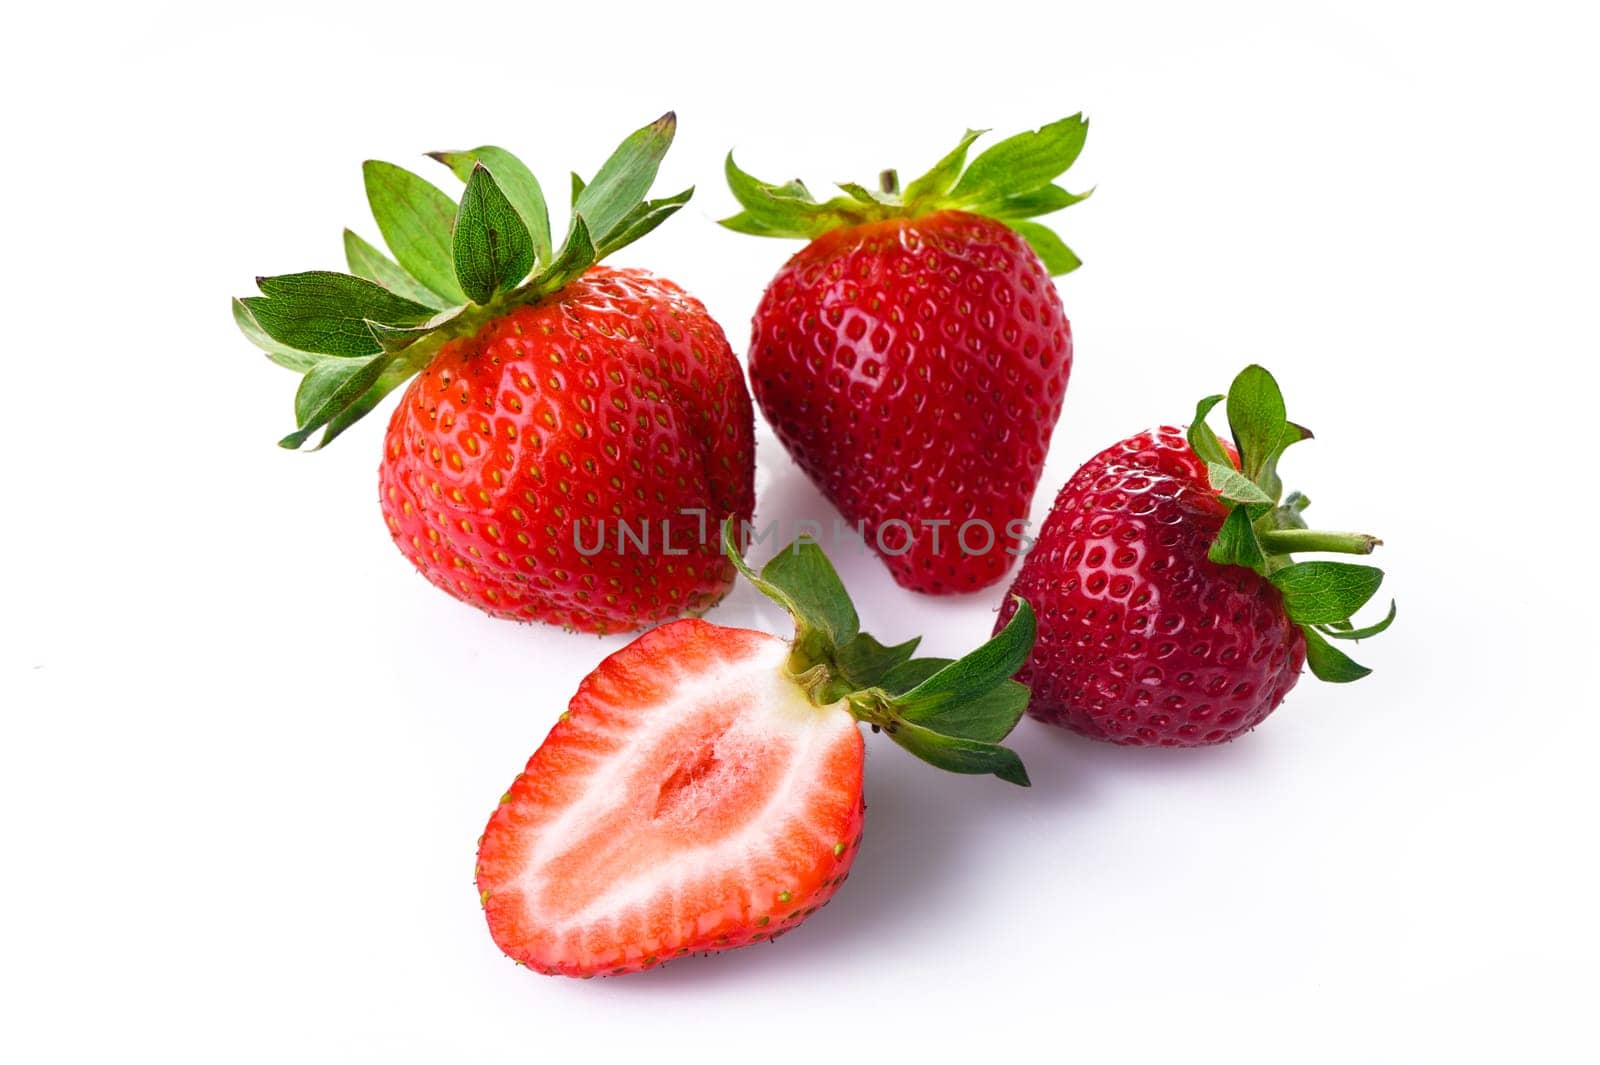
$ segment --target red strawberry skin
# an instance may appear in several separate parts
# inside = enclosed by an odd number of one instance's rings
[[[719,552],[715,530],[726,515],[748,520],[753,510],[753,412],[740,370],[721,329],[699,302],[672,283],[639,270],[596,266],[552,296],[491,321],[470,337],[450,341],[409,386],[389,422],[380,474],[380,502],[396,545],[429,580],[452,595],[495,616],[556,624],[587,632],[625,631],[707,608],[727,592],[735,571]],[[619,520],[635,533],[649,527],[648,552],[629,541],[617,552]],[[663,550],[662,522],[670,522],[673,553]],[[603,520],[607,549],[593,554]],[[575,524],[585,552],[574,543]]]
[[[898,219],[827,231],[795,255],[772,280],[755,314],[749,360],[753,394],[786,449],[851,524],[863,523],[868,544],[877,547],[879,527],[898,518],[915,534],[907,551],[905,526],[884,527],[885,560],[898,584],[923,592],[945,594],[974,591],[1002,579],[1013,559],[1007,523],[1025,520],[1063,401],[1072,363],[1072,337],[1057,291],[1043,264],[1022,238],[1001,222],[959,211],[942,211],[911,219]],[[969,520],[985,521],[995,537],[990,549],[981,526],[969,529],[965,553],[955,534]]]
[[[507,956],[541,973],[576,977],[637,972],[692,953],[724,950],[772,939],[798,925],[832,897],[855,859],[861,838],[864,741],[852,715],[840,706],[814,707],[785,671],[790,644],[766,634],[686,619],[654,628],[606,659],[583,681],[559,722],[503,797],[480,840],[476,878],[491,935]]]
[[[1086,462],[1061,490],[1010,591],[1032,603],[1038,617],[1038,638],[1029,660],[1016,677],[1032,689],[1029,714],[1093,738],[1131,746],[1200,746],[1228,741],[1255,727],[1277,707],[1297,680],[1305,659],[1304,637],[1287,616],[1277,589],[1250,569],[1213,564],[1206,554],[1227,513],[1180,429],[1165,426],[1120,442]],[[1009,595],[996,630],[1015,609]]]

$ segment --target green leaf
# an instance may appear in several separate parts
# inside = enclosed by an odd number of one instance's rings
[[[933,706],[918,704],[908,707],[901,717],[941,734],[985,742],[997,742],[1010,733],[1024,713],[1030,697],[1029,687],[1015,680],[1007,680],[977,696]]]
[[[398,295],[437,310],[446,309],[445,300],[412,277],[390,259],[348,228],[342,233],[347,262],[353,274],[374,282]]]
[[[1266,558],[1255,533],[1248,510],[1245,506],[1235,506],[1227,516],[1208,552],[1210,560],[1220,565],[1239,565],[1264,574],[1266,567]]]
[[[393,164],[374,160],[363,164],[365,184],[371,210],[386,243],[401,267],[450,305],[467,302],[455,276],[451,230],[457,213],[456,204],[429,182]]]
[[[586,186],[584,179],[574,170],[570,175],[570,204],[575,208],[579,198]]]
[[[881,206],[889,202],[877,193],[855,182],[841,182],[836,185],[853,199],[860,203],[872,206]]]
[[[721,221],[724,227],[753,235],[810,239],[846,222],[813,200],[803,184],[796,180],[780,187],[765,183],[738,168],[731,151],[725,159],[724,172],[731,192],[743,208],[742,212]]]
[[[453,232],[453,251],[456,274],[462,290],[477,304],[487,304],[499,293],[513,288],[529,274],[535,261],[534,246],[528,228],[487,169],[479,163],[474,168],[467,183]]]
[[[1007,748],[979,741],[944,735],[910,722],[900,724],[889,733],[894,742],[924,761],[942,769],[963,774],[992,774],[1008,782],[1026,787],[1030,784],[1026,771],[1019,757]]]
[[[1274,508],[1271,513],[1271,524],[1274,529],[1307,529],[1308,525],[1303,516],[1303,512],[1309,505],[1310,501],[1300,492],[1291,492],[1278,507]]]
[[[1395,619],[1397,612],[1395,603],[1392,599],[1387,615],[1381,621],[1357,630],[1348,622],[1330,623],[1322,628],[1325,636],[1342,640],[1359,641],[1379,634],[1388,629]]]
[[[1049,274],[1053,277],[1069,273],[1081,266],[1081,261],[1052,229],[1040,223],[1012,218],[1007,225],[1025,239],[1044,264]]]
[[[1033,611],[1026,601],[1019,598],[1016,612],[1005,627],[984,644],[892,700],[893,707],[902,716],[913,719],[930,714],[940,706],[972,699],[985,694],[1011,677],[1026,661],[1036,638],[1037,627]]]
[[[325,429],[314,450],[319,450],[329,444],[345,430],[374,409],[385,396],[414,375],[416,368],[396,359],[385,368],[376,381],[347,406],[329,419]]]
[[[1052,184],[1029,192],[1007,197],[992,204],[985,205],[983,213],[989,217],[1001,220],[1017,218],[1029,218],[1051,213],[1085,200],[1092,194],[1092,190],[1079,194],[1071,193],[1057,185]]]
[[[345,357],[357,357],[376,353],[381,348],[365,324],[368,320],[399,326],[417,325],[431,317],[434,309],[396,295],[366,279],[322,270],[256,279],[263,296],[247,298],[243,302],[263,331],[279,342],[296,350]]]
[[[970,146],[988,130],[969,130],[968,129],[956,146],[927,172],[914,180],[906,187],[903,198],[905,203],[914,207],[920,205],[925,201],[935,201],[945,196],[955,184],[965,163]]]
[[[236,325],[251,343],[261,350],[276,364],[303,374],[328,356],[298,350],[274,339],[262,328],[241,300],[234,298],[232,302],[232,312]]]
[[[1240,456],[1240,468],[1251,481],[1257,480],[1265,464],[1285,445],[1289,430],[1283,396],[1273,376],[1259,365],[1249,365],[1235,378],[1228,392],[1226,411],[1231,432]]]
[[[603,245],[597,249],[597,256],[604,257],[634,242],[652,231],[689,201],[695,191],[692,187],[667,198],[643,202],[617,224]]]
[[[762,590],[771,596],[774,588],[779,594],[773,596],[796,616],[797,625],[822,635],[830,648],[842,648],[856,638],[859,625],[857,613],[836,571],[820,547],[813,541],[802,537],[772,557],[761,570]]]
[[[1227,462],[1208,462],[1207,467],[1209,482],[1222,498],[1238,503],[1271,505],[1276,501],[1248,478]]]
[[[676,114],[669,112],[659,119],[629,135],[601,167],[592,180],[577,193],[573,210],[585,217],[598,242],[604,243],[614,226],[644,199],[673,140],[676,127]]]
[[[855,638],[837,649],[833,659],[855,691],[880,685],[884,677],[901,667],[911,658],[920,642],[919,637],[888,648],[868,633],[858,633]]]
[[[1272,573],[1270,579],[1282,594],[1289,618],[1300,625],[1315,625],[1346,621],[1371,599],[1383,581],[1383,572],[1375,567],[1334,561],[1312,561],[1292,564]]]
[[[953,659],[933,657],[911,659],[888,671],[877,685],[892,695],[899,695],[911,690],[954,662]]]
[[[394,356],[382,352],[363,358],[330,359],[316,365],[303,377],[295,399],[295,410],[299,429],[278,442],[285,448],[294,449],[303,445],[314,432],[361,399],[391,364]]]
[[[535,176],[519,158],[504,149],[489,144],[465,151],[446,151],[429,153],[430,157],[446,165],[463,182],[469,181],[474,167],[481,164],[493,175],[496,183],[526,225],[534,246],[535,258],[540,263],[548,263],[554,253],[547,205],[540,185]]]
[[[1083,148],[1089,125],[1080,113],[1042,127],[1036,131],[1022,133],[997,143],[975,158],[950,194],[951,200],[959,203],[976,204],[998,201],[1045,186],[1070,167]]]
[[[423,325],[411,328],[393,327],[370,321],[365,323],[383,351],[394,353],[407,349],[424,338],[435,335],[440,328],[460,315],[464,307],[453,311],[436,316]]]
[[[555,259],[534,278],[531,284],[541,293],[553,292],[583,273],[597,261],[597,252],[592,242],[586,221],[582,215],[574,215],[568,234]]]
[[[1198,404],[1194,418],[1188,430],[1187,439],[1192,449],[1201,460],[1209,465],[1215,464],[1231,466],[1232,462],[1220,440],[1208,424],[1206,420],[1211,410],[1226,397],[1219,394],[1204,398]]]
[[[1256,479],[1266,492],[1275,498],[1282,494],[1283,485],[1277,471],[1278,460],[1291,444],[1313,437],[1310,430],[1291,422],[1286,422],[1284,432],[1277,447],[1264,461]]]
[[[1335,683],[1345,683],[1359,680],[1371,673],[1370,669],[1360,665],[1329,643],[1313,628],[1301,626],[1305,638],[1307,663],[1313,674],[1320,680]]]

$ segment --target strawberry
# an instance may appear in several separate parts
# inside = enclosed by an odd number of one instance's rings
[[[295,401],[299,427],[280,443],[297,449],[319,431],[324,446],[410,378],[390,421],[379,472],[381,505],[394,543],[425,577],[453,596],[496,616],[598,632],[632,629],[708,608],[730,588],[735,572],[705,531],[729,515],[748,520],[753,510],[753,412],[739,367],[719,326],[698,301],[671,282],[639,270],[598,266],[599,259],[648,233],[688,201],[693,189],[653,202],[644,199],[676,131],[671,113],[629,136],[587,185],[574,175],[573,223],[560,249],[552,247],[547,208],[538,182],[520,161],[499,147],[432,154],[466,183],[459,206],[426,181],[388,163],[368,162],[364,173],[373,214],[398,263],[346,230],[345,247],[352,274],[314,272],[257,279],[262,295],[233,302],[239,327],[276,362],[305,374]]]
[[[1374,567],[1333,561],[1294,561],[1292,551],[1368,554],[1381,542],[1368,535],[1310,530],[1302,517],[1308,501],[1297,492],[1283,498],[1277,463],[1285,448],[1312,435],[1286,418],[1282,394],[1269,372],[1251,365],[1236,378],[1225,400],[1234,446],[1221,442],[1204,420],[1223,395],[1203,399],[1188,433],[1165,426],[1124,440],[1090,459],[1062,488],[1010,591],[1038,608],[1038,643],[1018,677],[1032,688],[1031,715],[1090,737],[1127,745],[1198,746],[1228,741],[1255,727],[1280,704],[1307,662],[1320,680],[1346,683],[1369,674],[1329,642],[1367,638],[1389,627],[1396,609],[1375,625],[1356,630],[1351,618],[1376,592],[1384,574]],[[1014,607],[1006,606],[996,627],[1004,626]]]
[[[810,240],[772,279],[754,315],[748,365],[755,399],[797,464],[884,559],[898,584],[935,595],[972,591],[1001,579],[1018,553],[1032,498],[1063,403],[1073,355],[1070,327],[1051,277],[1075,270],[1080,261],[1050,229],[1030,219],[1084,199],[1053,183],[1082,151],[1088,123],[1077,115],[998,143],[963,168],[978,131],[969,131],[951,153],[901,192],[894,170],[883,173],[880,192],[842,183],[846,195],[818,204],[798,180],[781,186],[757,181],[726,159],[727,180],[744,210],[722,223],[742,233]]]
[[[1026,786],[1027,776],[1017,755],[998,744],[1023,713],[1028,692],[1009,677],[1026,657],[1034,632],[1031,610],[1019,603],[1013,621],[989,642],[959,661],[912,657],[917,640],[887,648],[860,630],[857,615],[828,560],[813,542],[801,540],[754,573],[738,554],[731,520],[723,530],[728,557],[756,586],[792,612],[794,640],[687,618],[655,628],[604,660],[581,684],[559,720],[501,800],[479,842],[476,879],[491,935],[509,957],[542,973],[579,976],[631,973],[683,956],[772,940],[803,922],[830,899],[848,875],[862,839],[864,742],[857,723],[863,721],[931,764],[960,773],[987,773]]]

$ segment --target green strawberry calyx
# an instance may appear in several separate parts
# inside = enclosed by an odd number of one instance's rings
[[[1317,678],[1332,682],[1352,682],[1370,674],[1329,641],[1357,641],[1387,630],[1397,614],[1393,600],[1384,619],[1357,629],[1352,616],[1370,601],[1383,581],[1383,571],[1372,566],[1333,561],[1296,562],[1291,553],[1304,551],[1368,555],[1382,542],[1369,534],[1310,530],[1303,516],[1310,500],[1296,491],[1285,496],[1276,465],[1287,447],[1313,436],[1308,429],[1287,420],[1282,392],[1269,371],[1251,364],[1234,379],[1227,395],[1212,395],[1200,401],[1187,436],[1191,449],[1206,464],[1210,485],[1229,511],[1209,550],[1209,559],[1221,565],[1240,565],[1266,577],[1281,592],[1286,612],[1304,633],[1308,665]],[[1224,403],[1238,462],[1205,421],[1214,407]]]
[[[789,611],[796,627],[787,671],[815,705],[828,707],[843,700],[853,715],[927,763],[957,773],[992,775],[1021,786],[1030,784],[1024,766],[1014,751],[1000,745],[1026,710],[1030,689],[1010,678],[1026,661],[1036,636],[1036,621],[1029,605],[1019,598],[1016,612],[1003,630],[960,660],[914,656],[920,637],[888,647],[860,629],[857,613],[833,566],[816,542],[804,536],[781,550],[757,573],[744,558],[732,518],[722,528],[724,553],[756,588]]]
[[[386,162],[368,161],[362,169],[374,219],[393,259],[351,231],[343,233],[349,272],[313,271],[257,279],[260,295],[232,300],[233,316],[242,333],[274,362],[303,375],[295,400],[297,429],[280,441],[281,446],[298,449],[320,430],[320,448],[372,410],[384,396],[426,366],[448,340],[474,334],[488,321],[557,292],[606,256],[648,234],[691,199],[693,187],[656,201],[645,199],[674,136],[677,118],[671,112],[628,136],[587,183],[573,174],[571,224],[559,248],[552,243],[548,209],[538,180],[516,156],[499,147],[429,153],[465,184],[459,204],[422,177]]]
[[[1030,220],[1085,200],[1094,190],[1074,194],[1054,182],[1079,156],[1087,136],[1088,120],[1080,113],[997,142],[968,163],[968,149],[987,130],[968,130],[957,145],[927,172],[902,188],[895,170],[884,170],[876,190],[849,181],[837,184],[845,195],[818,202],[798,178],[780,185],[760,181],[737,167],[731,151],[725,162],[726,181],[743,210],[720,223],[740,233],[811,240],[831,230],[900,218],[914,218],[940,211],[959,210],[1000,220],[1026,240],[1053,276],[1069,273],[1082,262],[1051,228]]]

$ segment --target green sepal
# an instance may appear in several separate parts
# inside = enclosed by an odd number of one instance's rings
[[[280,446],[289,449],[298,449],[315,433],[364,396],[390,365],[394,357],[383,352],[360,358],[327,359],[311,368],[304,376],[295,397],[295,412],[299,428],[279,441]]]
[[[242,301],[259,327],[276,341],[300,351],[344,357],[360,357],[382,350],[364,323],[369,320],[396,326],[416,325],[429,319],[436,310],[394,294],[367,279],[326,271],[313,271],[256,279],[262,295]]]
[[[724,162],[728,187],[743,210],[721,221],[726,228],[753,235],[811,240],[833,229],[899,218],[915,218],[943,210],[960,210],[1002,220],[1024,238],[1054,277],[1067,273],[1081,265],[1078,256],[1051,230],[1027,219],[1057,211],[1087,198],[1090,193],[1073,194],[1053,182],[1080,154],[1088,128],[1082,114],[1000,141],[967,164],[968,151],[984,131],[968,129],[956,146],[930,169],[897,193],[894,171],[884,171],[883,189],[876,191],[862,183],[838,182],[845,195],[819,203],[798,180],[779,184],[760,181],[737,166],[731,151]]]
[[[924,203],[941,201],[954,186],[966,164],[968,151],[973,143],[989,130],[974,130],[968,129],[957,146],[925,173],[907,185],[903,194],[906,204],[914,208]]]
[[[1208,478],[1211,486],[1221,498],[1235,503],[1272,505],[1276,500],[1249,478],[1226,462],[1209,462],[1207,466]]]
[[[1020,757],[1008,748],[994,744],[944,734],[911,722],[902,722],[887,731],[894,742],[926,763],[951,772],[976,775],[991,774],[1007,782],[1027,788],[1031,783]]]
[[[1025,709],[1029,691],[1010,677],[1027,658],[1037,629],[1031,608],[1019,598],[1017,613],[1000,633],[962,659],[914,659],[915,639],[890,647],[859,631],[859,618],[833,566],[817,543],[805,537],[782,549],[758,572],[742,557],[735,520],[729,517],[722,526],[723,552],[746,579],[792,614],[796,630],[788,665],[789,674],[819,707],[843,702],[858,719],[889,735],[904,748],[936,766],[964,773],[990,773],[1026,786],[1028,777],[1015,753],[995,744],[1010,732]]]
[[[486,167],[480,163],[474,166],[466,185],[453,230],[452,245],[456,275],[462,291],[475,303],[484,305],[525,279],[535,263],[535,247],[527,226]]]
[[[482,165],[490,171],[500,189],[522,219],[533,241],[536,261],[543,264],[550,261],[553,249],[548,209],[540,184],[524,163],[512,153],[496,146],[486,145],[471,150],[429,152],[429,157],[443,163],[463,182],[468,182],[475,166]]]
[[[614,228],[644,199],[675,136],[676,116],[672,111],[629,135],[603,164],[590,181],[580,189],[575,186],[574,213],[584,217],[598,247],[607,245]]]
[[[1291,564],[1273,571],[1269,578],[1282,595],[1286,610],[1291,620],[1301,625],[1324,625],[1348,622],[1375,594],[1383,580],[1383,572],[1375,567],[1334,561],[1311,561]]]
[[[1381,620],[1371,625],[1358,629],[1349,621],[1328,624],[1320,627],[1324,635],[1336,639],[1351,641],[1357,641],[1377,635],[1388,629],[1395,619],[1397,613],[1396,602],[1391,600],[1387,615]]]
[[[574,215],[566,239],[552,261],[524,287],[531,293],[544,294],[555,291],[582,274],[596,261],[598,256],[585,219],[580,215]]]
[[[893,706],[905,718],[923,721],[937,720],[940,709],[950,704],[967,702],[996,688],[1017,672],[1026,661],[1036,639],[1037,625],[1032,609],[1024,599],[1016,597],[1017,610],[1004,628],[986,643],[962,658],[950,663],[909,690],[893,697]],[[1008,726],[1001,735],[1011,730]]]
[[[447,305],[443,298],[419,282],[392,260],[347,227],[342,234],[347,263],[353,274],[378,284],[399,296],[439,310],[445,309]]]
[[[326,424],[314,450],[319,450],[329,444],[345,430],[373,410],[384,397],[411,378],[415,371],[413,367],[399,360],[392,360],[373,383],[353,401],[331,417]]]
[[[1229,512],[1208,551],[1209,560],[1220,565],[1238,565],[1262,573],[1266,571],[1267,559],[1256,535],[1248,509],[1242,505],[1237,505]]]
[[[1332,645],[1314,628],[1302,625],[1301,629],[1305,641],[1307,666],[1319,680],[1335,683],[1346,683],[1362,679],[1371,673],[1370,669],[1361,665]]]
[[[597,258],[603,258],[618,249],[634,242],[655,229],[687,203],[694,193],[694,186],[672,196],[643,202],[637,205],[615,225],[605,241],[596,247]]]
[[[973,160],[950,193],[953,203],[976,207],[1034,190],[1051,183],[1075,162],[1085,144],[1089,123],[1080,112],[1034,131],[1017,134],[990,147]]]
[[[1030,697],[1029,687],[1015,680],[1008,680],[971,699],[915,708],[903,712],[904,717],[950,735],[988,742],[998,741],[1010,732],[1024,712]],[[880,686],[892,694],[903,694],[954,662],[948,659],[925,658],[909,660],[885,675]]]
[[[1071,193],[1059,186],[1052,184],[1031,192],[1006,197],[988,206],[984,212],[987,216],[1001,220],[1020,218],[1032,218],[1056,212],[1087,199],[1092,195],[1093,189],[1080,193]]]
[[[579,198],[586,186],[585,180],[574,170],[570,175],[570,196],[569,205],[575,208]]]
[[[402,168],[382,161],[370,160],[363,164],[363,175],[370,208],[384,240],[400,266],[415,279],[440,297],[447,306],[468,301],[457,282],[453,254],[452,230],[457,212],[457,205],[434,185]]]
[[[1313,436],[1307,428],[1288,420],[1282,393],[1269,371],[1252,364],[1236,376],[1226,396],[1210,396],[1200,401],[1186,437],[1192,452],[1205,465],[1208,484],[1227,511],[1207,554],[1218,565],[1241,566],[1268,578],[1281,595],[1286,615],[1305,633],[1308,665],[1320,679],[1344,682],[1358,679],[1370,673],[1326,641],[1362,639],[1385,631],[1395,619],[1395,603],[1382,621],[1357,630],[1351,617],[1371,600],[1382,582],[1383,572],[1374,567],[1331,561],[1296,562],[1291,552],[1316,551],[1367,555],[1382,542],[1367,534],[1310,530],[1303,515],[1310,501],[1298,491],[1285,496],[1276,465],[1287,447]],[[1207,424],[1207,416],[1224,400],[1238,463]]]
[[[920,643],[920,636],[893,646],[885,646],[869,633],[858,633],[855,638],[836,650],[834,659],[845,680],[856,690],[881,685],[886,677],[909,661]]]
[[[234,321],[243,334],[274,363],[302,374],[329,356],[302,351],[277,341],[261,327],[242,300],[234,298],[231,302]]]
[[[1061,276],[1071,272],[1081,266],[1081,261],[1053,230],[1042,224],[1022,219],[1008,219],[1007,225],[1024,238],[1043,263],[1051,276]]]

